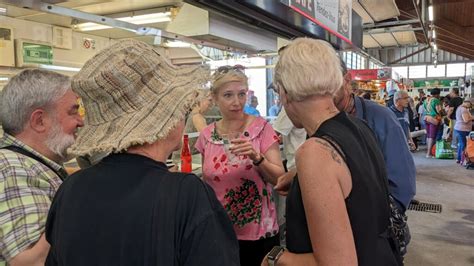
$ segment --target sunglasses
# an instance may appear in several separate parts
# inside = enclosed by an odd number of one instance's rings
[[[224,74],[229,72],[230,71],[235,71],[244,72],[245,68],[245,66],[241,65],[238,64],[233,66],[227,65],[218,67],[216,71],[220,74]]]

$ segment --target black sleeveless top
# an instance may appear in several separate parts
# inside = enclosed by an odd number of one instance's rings
[[[370,129],[363,121],[350,117],[342,112],[324,122],[312,137],[328,138],[338,145],[342,151],[346,163],[350,171],[352,179],[352,189],[345,201],[348,214],[352,228],[359,265],[398,265],[398,254],[394,254],[388,235],[389,217],[390,212],[388,198],[387,181],[383,156],[378,147],[375,137]],[[296,253],[312,253],[312,247],[307,225],[298,177],[296,175],[287,198],[286,215],[287,232],[286,237],[288,251]]]

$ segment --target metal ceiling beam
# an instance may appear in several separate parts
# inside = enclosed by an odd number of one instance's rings
[[[424,22],[420,14],[416,3],[415,0],[412,0],[413,5],[415,10],[420,23],[422,27],[426,43],[427,44],[429,45],[429,39],[426,30]],[[421,0],[424,1],[426,0]]]
[[[109,26],[126,30],[138,33],[138,32],[143,31],[145,27],[141,27],[138,25],[118,20],[104,16],[101,16],[80,11],[72,9],[54,5],[35,0],[20,0],[22,1],[14,0],[6,0],[2,2],[6,2],[9,4],[25,8],[48,13],[64,16],[70,17],[86,21]],[[157,30],[157,34],[159,34],[161,30]]]
[[[409,54],[398,59],[388,63],[388,65],[391,65],[399,62],[404,60],[417,54],[425,51],[426,50],[430,49],[430,46],[428,45],[421,49]]]
[[[368,35],[376,42],[379,47],[379,48],[383,48],[383,46],[375,39],[377,38],[375,38],[369,33]]]
[[[404,45],[396,46],[395,45],[389,46],[385,46],[382,48],[367,48],[368,51],[373,50],[391,50],[395,49],[410,48],[419,47],[419,44],[406,44],[408,45]]]
[[[363,29],[382,28],[391,26],[395,26],[410,25],[416,23],[420,23],[418,19],[413,19],[409,20],[403,20],[399,21],[385,22],[369,24],[363,24]]]
[[[378,29],[366,30],[362,33],[367,34],[376,34],[387,33],[400,32],[419,31],[423,30],[423,28],[419,27],[417,28],[386,28]]]
[[[400,47],[400,44],[397,39],[393,33],[392,31],[391,34],[391,35],[397,44],[398,47]]]
[[[95,23],[134,32],[138,35],[145,36],[155,36],[155,44],[161,43],[161,37],[168,39],[178,40],[186,42],[215,48],[227,51],[236,51],[246,53],[243,49],[238,49],[228,46],[201,40],[197,40],[183,35],[172,33],[151,27],[145,27],[104,16],[97,15],[76,10],[46,3],[39,0],[2,0],[2,2],[10,5],[58,15],[64,16]]]

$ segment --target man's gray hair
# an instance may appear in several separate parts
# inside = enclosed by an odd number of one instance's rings
[[[408,95],[408,92],[407,92],[403,90],[399,90],[395,92],[393,100],[394,100],[395,103],[398,100],[402,98],[406,95]]]
[[[5,86],[1,93],[0,102],[0,121],[5,132],[11,135],[16,135],[22,132],[33,111],[39,108],[42,108],[48,111],[59,98],[63,97],[70,87],[70,77],[61,74],[41,69],[26,69],[10,79],[9,83]]]

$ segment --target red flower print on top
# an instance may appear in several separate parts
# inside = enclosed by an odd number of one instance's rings
[[[243,182],[243,184],[227,191],[224,197],[225,201],[224,207],[234,225],[241,227],[253,222],[259,223],[261,219],[262,205],[262,200],[261,195],[257,192],[258,190],[256,183],[254,181],[246,179],[241,179]]]
[[[220,161],[221,162],[225,162],[227,158],[226,154],[222,154]]]
[[[246,165],[245,169],[248,170],[252,169],[253,166],[251,165]]]
[[[214,181],[219,182],[221,181],[219,177],[217,176],[215,176],[214,179]]]
[[[221,164],[220,163],[216,163],[214,167],[216,170],[220,168]]]
[[[213,160],[214,163],[218,162],[217,161],[217,157],[214,157]]]

